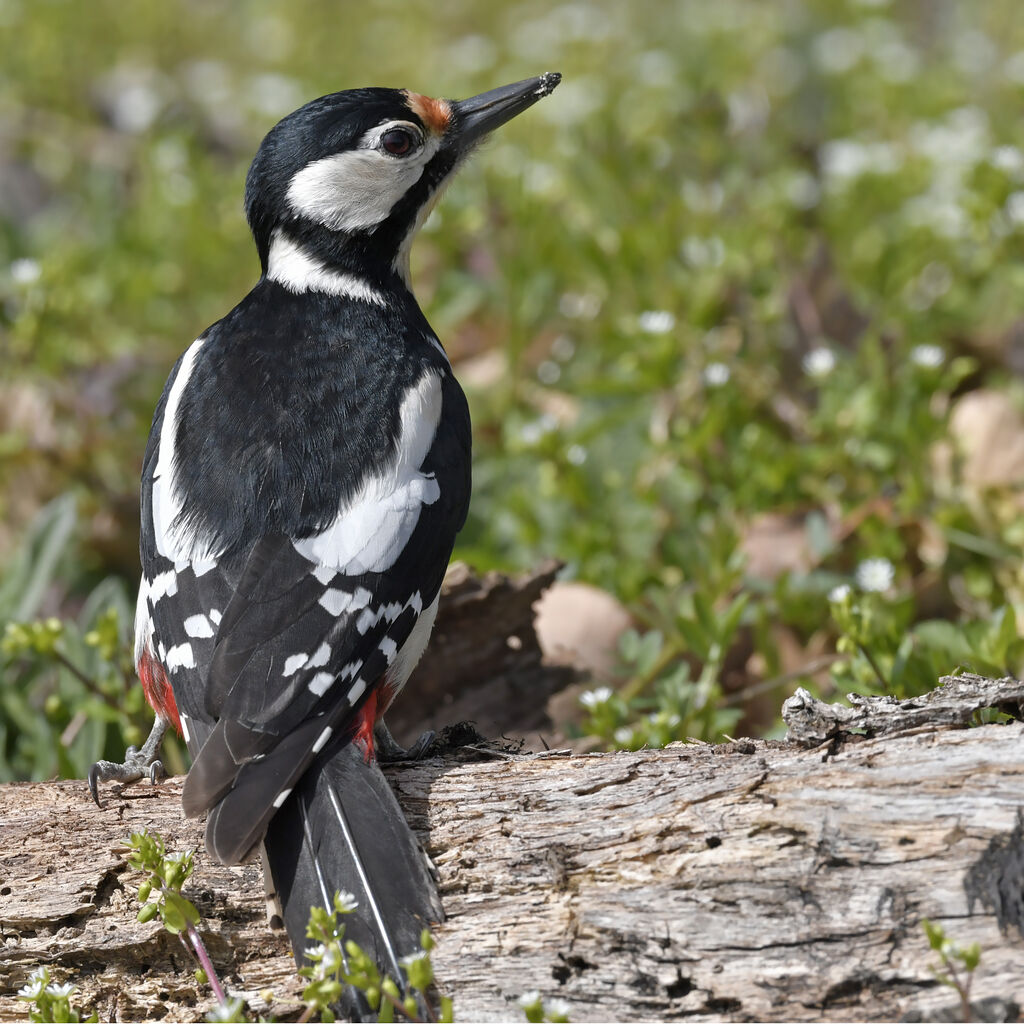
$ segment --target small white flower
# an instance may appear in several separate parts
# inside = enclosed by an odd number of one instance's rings
[[[840,603],[849,598],[852,593],[852,587],[848,584],[844,583],[836,586],[831,589],[828,595],[828,601],[835,603]]]
[[[214,1008],[210,1010],[205,1019],[214,1024],[218,1022],[229,1022],[239,1019],[243,1006],[243,1000],[240,998],[229,998],[225,1002],[217,1004]]]
[[[406,967],[410,966],[414,963],[425,960],[429,955],[426,950],[421,950],[419,951],[400,958],[400,963]]]
[[[564,1000],[556,998],[544,1002],[545,1015],[550,1018],[557,1017],[567,1018],[569,1016],[570,1008],[568,1003]]]
[[[345,891],[339,891],[336,897],[336,904],[340,909],[341,912],[352,912],[356,910],[359,905],[357,900],[352,893]]]
[[[551,356],[561,362],[568,361],[573,356],[576,347],[574,341],[566,335],[560,335],[552,342],[551,349]]]
[[[1005,205],[1005,212],[1010,221],[1015,225],[1024,224],[1024,191],[1015,191],[1007,197]]]
[[[538,365],[536,373],[539,380],[544,384],[550,386],[556,384],[561,375],[561,368],[558,363],[552,360],[544,360]]]
[[[540,993],[535,990],[530,990],[522,994],[518,999],[518,1003],[522,1008],[532,1007],[541,1003],[541,999]]]
[[[822,378],[831,373],[837,361],[834,352],[829,348],[819,346],[809,351],[802,360],[803,369],[808,375],[817,378]]]
[[[606,686],[602,686],[593,690],[587,691],[580,695],[579,699],[580,703],[589,708],[595,708],[608,702],[613,697],[613,692],[611,688]]]
[[[663,334],[671,332],[676,324],[676,319],[673,313],[663,310],[648,310],[639,315],[639,326],[644,332],[652,334]]]
[[[577,466],[582,465],[586,460],[587,456],[587,452],[585,448],[577,443],[569,447],[566,452],[566,457],[570,464]]]
[[[564,317],[576,319],[593,319],[599,313],[601,306],[601,301],[598,296],[591,294],[568,292],[563,294],[559,301],[559,309]]]
[[[703,377],[705,384],[711,387],[719,387],[725,385],[729,380],[731,375],[731,371],[728,365],[720,362],[712,362],[707,365],[703,372]]]
[[[913,363],[918,366],[928,368],[936,368],[942,365],[944,361],[944,353],[942,348],[935,344],[919,344],[913,348],[910,355]]]
[[[41,275],[41,267],[37,260],[26,258],[21,258],[13,261],[10,265],[10,276],[15,283],[23,285],[31,284],[38,280]]]
[[[629,727],[624,726],[616,729],[613,735],[615,742],[623,746],[629,745],[633,742],[634,736],[633,730]]]
[[[38,968],[29,976],[27,984],[20,989],[17,994],[18,998],[28,1000],[34,1000],[42,993],[49,980],[49,970],[45,967]]]
[[[1002,145],[993,149],[989,157],[989,161],[993,167],[1014,178],[1018,178],[1024,175],[1024,154],[1018,147],[1011,145]]]
[[[318,944],[318,945],[307,947],[305,951],[306,958],[313,960],[318,960],[322,959],[326,952],[326,948],[324,944]]]
[[[76,985],[69,983],[58,985],[49,985],[46,989],[47,994],[56,998],[66,998],[70,996],[72,992],[76,989]]]
[[[871,592],[883,592],[889,589],[894,581],[895,571],[892,562],[885,558],[871,558],[863,561],[858,565],[855,575],[858,586],[863,590]]]

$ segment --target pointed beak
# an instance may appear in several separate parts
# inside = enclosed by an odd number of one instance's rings
[[[498,88],[464,100],[451,102],[451,106],[455,117],[457,145],[460,150],[465,152],[484,137],[552,92],[561,80],[561,73],[549,72],[540,76]]]

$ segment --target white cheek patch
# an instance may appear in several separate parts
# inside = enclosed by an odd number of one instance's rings
[[[295,174],[288,185],[287,200],[292,210],[335,231],[350,231],[374,227],[386,219],[398,201],[421,178],[426,161],[436,148],[428,145],[418,154],[405,160],[391,157],[373,149],[356,149],[334,154],[311,163]]]

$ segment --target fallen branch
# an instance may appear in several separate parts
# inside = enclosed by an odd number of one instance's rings
[[[960,727],[970,725],[978,712],[990,708],[1019,717],[1024,706],[1024,682],[1008,678],[994,680],[971,674],[942,677],[939,687],[921,696],[902,700],[887,696],[866,697],[850,693],[848,698],[852,707],[839,704],[827,704],[814,698],[806,689],[800,688],[783,704],[782,717],[788,727],[787,741],[807,745],[816,745],[841,735],[883,736],[906,732],[919,728]]]
[[[462,1020],[522,1020],[516,999],[528,989],[568,1001],[572,1020],[859,1020],[930,1019],[960,1011],[956,993],[938,983],[920,920],[930,917],[960,944],[980,943],[983,952],[971,991],[975,1015],[1011,1020],[1024,1000],[1024,831],[1017,811],[1024,801],[1024,726],[1020,722],[950,730],[945,709],[936,728],[916,706],[910,734],[845,739],[834,732],[827,749],[747,740],[721,745],[678,745],[659,751],[578,756],[555,753],[474,761],[475,751],[453,753],[390,773],[401,803],[437,866],[448,921],[437,930],[436,973]],[[35,966],[48,963],[56,979],[77,981],[83,1002],[106,1019],[201,1019],[211,1001],[198,990],[180,944],[153,924],[140,924],[123,839],[144,826],[162,833],[170,849],[201,848],[201,824],[181,819],[179,780],[156,787],[139,784],[98,811],[81,782],[18,784],[0,788],[0,1021],[23,1019],[24,1007],[13,995]],[[228,990],[246,996],[253,1010],[293,1019],[298,1011],[295,971],[282,935],[268,932],[258,867],[213,866],[200,851],[188,895],[202,913],[201,935]],[[1019,699],[1020,683],[987,681],[983,707]]]

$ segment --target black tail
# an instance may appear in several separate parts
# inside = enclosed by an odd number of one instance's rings
[[[359,909],[344,918],[345,938],[354,940],[401,986],[400,959],[419,951],[421,930],[443,920],[443,910],[425,857],[413,835],[389,785],[375,761],[367,763],[358,744],[348,742],[311,767],[270,823],[265,839],[266,856],[297,962],[303,962],[310,907],[332,907],[335,890],[353,894]],[[366,1019],[371,1011],[354,992],[340,1009],[355,1019]]]

